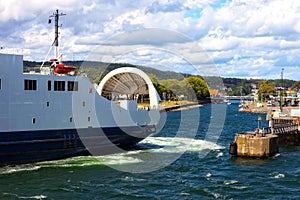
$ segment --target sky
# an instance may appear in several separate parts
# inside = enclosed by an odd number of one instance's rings
[[[60,51],[63,55],[64,60],[95,60],[111,62],[128,63],[155,67],[161,69],[203,75],[218,75],[223,77],[280,79],[282,70],[284,78],[296,80],[300,80],[300,0],[171,0],[110,0],[71,0],[57,1],[45,0],[41,1],[31,0],[0,0],[0,52],[23,54],[25,60],[41,61],[50,59],[53,55],[54,23],[48,24],[49,17],[57,9],[66,15],[60,17]]]

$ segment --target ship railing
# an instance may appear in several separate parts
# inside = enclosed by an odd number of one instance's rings
[[[12,48],[0,46],[0,53],[5,54],[12,54],[19,55],[23,55],[23,49],[21,48]]]

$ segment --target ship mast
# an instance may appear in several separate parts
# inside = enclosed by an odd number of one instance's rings
[[[55,20],[55,38],[53,43],[52,46],[54,45],[55,47],[55,56],[57,59],[59,55],[59,51],[58,46],[59,46],[58,42],[59,32],[58,33],[59,24],[58,26],[59,18],[60,16],[67,15],[63,13],[59,13],[58,8],[55,13],[52,13],[54,14],[48,17],[53,18],[54,16]]]

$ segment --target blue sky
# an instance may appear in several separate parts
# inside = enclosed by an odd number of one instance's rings
[[[24,59],[40,61],[44,60],[53,42],[53,23],[48,25],[48,17],[57,9],[68,15],[61,17],[60,44],[65,60],[79,60],[96,59],[104,61],[125,62],[156,67],[165,70],[171,70],[204,75],[214,75],[218,74],[223,77],[256,78],[264,78],[268,79],[279,78],[282,68],[284,68],[284,77],[300,81],[300,0],[199,0],[142,0],[138,1],[130,0],[126,1],[118,0],[111,1],[101,0],[72,0],[56,1],[44,0],[40,2],[33,0],[0,0],[0,46],[5,48],[0,52],[15,53],[23,53]]]

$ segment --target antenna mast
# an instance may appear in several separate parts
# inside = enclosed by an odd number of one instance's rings
[[[52,18],[54,17],[55,19],[55,38],[53,43],[52,46],[54,45],[55,47],[55,57],[57,58],[59,56],[58,49],[59,44],[58,43],[59,31],[58,33],[59,24],[58,26],[59,18],[60,16],[67,15],[63,13],[59,13],[58,8],[55,13],[52,13],[54,14],[49,17]]]
[[[283,74],[284,68],[282,68],[281,75],[281,82],[282,86],[280,87],[282,87],[280,91],[280,112],[283,113],[282,102],[283,101],[282,98],[283,94],[284,96],[284,91],[283,78]]]

